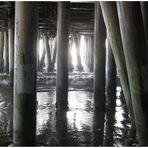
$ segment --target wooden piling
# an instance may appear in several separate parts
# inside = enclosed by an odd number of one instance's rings
[[[15,2],[15,46],[14,67],[14,92],[13,125],[13,145],[16,146],[35,146],[36,132],[36,59],[37,39],[37,21],[38,23],[37,17],[38,13],[37,8],[37,3],[35,2]]]
[[[90,53],[91,54],[90,57],[90,62],[89,69],[90,67],[90,72],[93,72],[94,70],[94,35],[91,35],[90,38],[90,42],[91,46]]]
[[[87,65],[85,65],[87,68],[89,72],[90,70],[90,65],[91,61],[90,63],[91,57],[91,41],[90,43],[91,39],[90,41],[90,36],[86,36],[86,63],[85,64]]]
[[[106,132],[104,144],[106,146],[113,146],[113,137],[115,120],[115,116],[116,100],[116,67],[115,62],[112,51],[110,44],[109,39],[107,39],[107,47],[106,64],[106,121],[105,123],[106,125],[105,134]]]
[[[120,80],[123,90],[126,101],[127,106],[129,114],[130,114],[130,119],[133,125],[135,124],[134,116],[133,111],[132,101],[130,91],[128,79],[127,72],[124,55],[123,48],[122,44],[120,31],[118,17],[116,5],[116,2],[100,2],[103,15],[109,38],[111,46],[115,60],[115,61],[117,68],[117,72],[118,70]]]
[[[4,32],[1,31],[0,34],[0,73],[4,72],[3,71],[3,66],[4,68],[3,64],[4,66],[3,62],[4,64],[3,60],[4,46]]]
[[[74,69],[72,58],[71,52],[73,43],[73,38],[72,36],[69,40],[69,46],[68,59],[68,68],[69,72],[72,72]]]
[[[4,60],[4,72],[8,74],[9,70],[9,58],[8,45],[8,31],[5,31],[4,34],[4,57],[5,55]]]
[[[94,33],[94,109],[96,113],[95,117],[97,116],[98,120],[99,118],[99,122],[97,125],[99,130],[97,131],[98,133],[98,138],[97,142],[94,138],[94,142],[93,145],[95,146],[99,146],[103,145],[104,124],[105,108],[105,60],[106,50],[105,46],[106,34],[106,30],[100,6],[100,4],[99,2],[95,2],[95,14]],[[94,128],[93,131],[95,130]]]
[[[57,66],[56,83],[56,102],[58,109],[62,109],[63,110],[67,109],[68,101],[68,52],[69,34],[69,2],[58,2],[58,11],[57,28]]]
[[[147,47],[148,49],[148,27],[147,29],[148,23],[148,3],[143,1],[141,1],[140,4],[141,4],[141,8],[143,21],[144,29],[146,41]],[[148,58],[148,57],[147,56],[147,58]]]
[[[13,23],[14,23],[11,18],[9,21],[8,36],[8,41],[9,55],[9,72],[10,86],[13,86],[14,72],[14,27]]]
[[[118,13],[120,26],[122,40],[124,52],[126,63],[127,69],[130,88],[132,98],[133,108],[134,112],[138,138],[139,144],[139,145],[143,146],[147,146],[148,144],[148,114],[147,107],[148,103],[147,99],[148,97],[147,84],[147,80],[145,76],[148,74],[147,71],[147,53],[146,55],[147,50],[146,45],[143,28],[142,17],[141,11],[140,8],[140,3],[138,2],[133,3],[131,2],[117,2]]]
[[[55,67],[56,60],[57,54],[57,38],[55,36],[54,48],[53,49],[53,53],[52,64],[52,68],[54,71]]]
[[[39,62],[40,64],[39,56],[40,58],[39,52],[39,48],[40,38],[40,34],[38,29],[37,38],[37,73],[39,70]]]
[[[52,71],[52,67],[51,54],[49,43],[49,36],[46,34],[44,34],[44,39],[45,49],[47,56],[47,72],[51,72]]]

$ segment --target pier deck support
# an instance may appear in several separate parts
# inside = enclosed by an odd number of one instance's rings
[[[73,63],[72,58],[71,52],[73,43],[73,38],[72,36],[69,40],[69,47],[68,60],[68,68],[69,72],[71,72],[75,69],[74,68],[72,61]]]
[[[90,66],[90,72],[93,72],[94,70],[94,35],[91,35],[90,38],[91,42],[90,40],[91,47],[90,52],[91,55],[90,56],[90,63],[89,68]]]
[[[95,115],[94,119],[98,118],[100,120],[97,120],[95,127],[93,130],[95,133],[97,129],[98,135],[97,139],[95,138],[93,138],[93,144],[94,146],[103,145],[103,141],[104,125],[105,107],[105,64],[106,50],[105,46],[106,34],[106,30],[100,6],[100,4],[101,3],[97,2],[95,4],[95,15],[94,34],[94,54],[95,58],[94,63],[94,85],[94,109],[96,114]],[[95,125],[95,120],[94,123]]]
[[[16,2],[15,5],[15,44],[14,77],[14,99],[13,132],[13,144],[16,146],[34,146],[35,144],[36,132],[36,60],[37,38],[37,3],[33,2]]]
[[[106,136],[104,143],[105,146],[113,146],[113,134],[114,130],[115,116],[116,99],[116,67],[115,62],[112,51],[110,44],[109,39],[107,39],[107,47],[106,70],[106,134],[105,138]]]
[[[57,38],[55,37],[54,45],[53,50],[52,64],[52,68],[54,72],[56,60],[57,54]]]
[[[91,56],[91,43],[90,36],[89,35],[85,37],[86,45],[86,62],[85,60],[86,64],[86,68],[88,69],[89,72],[90,70]]]
[[[67,109],[68,101],[68,53],[69,35],[69,16],[68,18],[69,12],[69,3],[67,2],[58,2],[58,12],[57,29],[57,66],[56,83],[56,102],[58,109],[62,109],[63,110]]]
[[[4,68],[3,63],[4,63],[3,60],[4,46],[4,32],[0,32],[0,73],[4,72],[3,71],[3,66]]]
[[[52,65],[51,56],[51,52],[49,44],[49,36],[46,34],[44,34],[44,40],[45,48],[47,56],[47,72],[51,72],[52,70]]]
[[[37,39],[37,73],[39,70],[39,61],[40,63],[39,59],[39,55],[40,57],[39,52],[39,48],[40,36],[39,30],[38,28]]]
[[[147,82],[148,84],[147,78],[146,80],[148,74],[147,69],[148,69],[147,62],[147,51],[143,25],[142,18],[142,16],[140,8],[140,3],[138,2],[134,3],[130,2],[117,2],[118,13],[120,26],[122,40],[124,52],[126,63],[129,82],[129,83],[132,99],[133,108],[135,117],[135,121],[137,130],[137,134],[139,143],[139,145],[143,146],[147,146],[148,144],[148,113],[147,108],[148,104],[147,97],[148,99]]]
[[[113,53],[115,59],[116,67],[117,65],[117,70],[119,74],[120,80],[124,94],[128,110],[128,111],[130,115],[130,119],[132,123],[133,126],[135,126],[135,123],[133,109],[132,102],[129,85],[125,60],[122,43],[120,31],[118,17],[117,11],[116,2],[99,2],[101,3],[101,7],[105,23],[107,29],[108,35],[110,42]]]

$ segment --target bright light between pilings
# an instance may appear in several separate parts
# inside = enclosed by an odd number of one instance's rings
[[[85,53],[86,55],[85,51],[86,53],[85,49],[86,51],[86,42],[83,34],[80,39],[80,47],[79,52],[81,60],[81,63],[83,67],[86,67],[86,62],[85,57],[86,59],[85,55],[86,57]],[[77,62],[77,50],[75,44],[76,43],[73,43],[71,51],[72,59],[73,66],[76,68],[78,63]]]
[[[40,60],[43,53],[44,48],[43,50],[44,47],[43,44],[43,40],[42,37],[39,41],[39,58]]]
[[[72,63],[75,68],[76,68],[77,64],[77,55],[76,51],[77,53],[75,43],[73,43],[71,51],[72,59]]]

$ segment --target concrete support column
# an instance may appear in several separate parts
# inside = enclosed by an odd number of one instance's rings
[[[105,46],[106,34],[106,30],[100,6],[100,4],[101,3],[97,2],[95,4],[95,14],[94,33],[94,54],[95,58],[94,71],[94,108],[95,112],[94,121],[94,127],[96,127],[92,130],[99,136],[96,136],[94,137],[93,141],[93,145],[96,146],[103,145],[103,141],[104,125],[105,107],[105,64],[106,50]],[[98,138],[96,139],[95,137],[96,137]],[[95,120],[96,118],[96,122]]]
[[[4,47],[4,32],[0,32],[0,73],[4,72],[3,71],[3,68],[4,66],[3,67],[4,63],[3,65],[4,61],[3,59]]]
[[[8,36],[8,41],[9,55],[9,73],[10,85],[13,86],[13,81],[14,77],[13,79],[14,75],[14,27],[12,23],[12,20],[9,21]]]
[[[16,146],[35,146],[36,130],[36,60],[37,38],[37,26],[38,18],[37,3],[33,2],[15,2],[15,43],[14,76],[14,100],[13,131],[13,144]]]
[[[69,35],[69,2],[58,2],[58,12],[57,29],[57,67],[56,84],[56,97],[57,105],[58,109],[63,109],[63,110],[67,109],[68,101],[68,53]]]
[[[4,72],[7,73],[9,72],[9,58],[8,45],[8,33],[6,30],[4,33],[4,56],[5,54],[4,61]]]
[[[107,47],[106,70],[106,134],[104,144],[106,146],[113,146],[113,134],[114,130],[115,116],[116,99],[116,67],[115,62],[112,51],[110,44],[109,39],[107,39]]]

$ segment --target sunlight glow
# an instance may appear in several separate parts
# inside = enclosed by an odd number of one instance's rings
[[[72,59],[73,66],[76,68],[77,64],[77,55],[76,50],[75,43],[73,43],[71,51]]]
[[[85,52],[86,48],[85,50],[86,46],[84,35],[82,35],[80,39],[80,47],[79,51],[81,51],[79,53],[81,58],[81,62],[83,63],[81,63],[83,67],[86,67],[85,54],[86,50]],[[71,51],[72,59],[73,66],[76,68],[77,66],[77,52],[76,48],[75,43],[73,43]]]
[[[43,39],[42,37],[39,41],[39,59],[40,61],[44,50],[44,44]],[[45,51],[45,64],[46,66],[44,67],[47,67],[47,55]]]
[[[42,37],[39,41],[39,58],[40,60],[43,52],[44,45],[43,47],[43,39]]]
[[[68,122],[72,128],[77,128],[78,131],[82,131],[82,130],[85,124],[86,125],[91,125],[92,123],[92,117],[91,119],[92,115],[91,116],[88,112],[80,110],[70,110],[72,111],[68,111],[67,114],[67,118]]]
[[[79,51],[81,60],[81,63],[85,70],[86,64],[86,41],[84,35],[81,35],[80,42],[80,47]],[[71,58],[74,68],[78,67],[77,66],[77,52],[76,47],[74,42],[72,46],[71,53],[70,53],[72,56],[72,60]],[[44,50],[44,46],[43,39],[42,37],[39,41],[39,59],[40,61]],[[56,39],[54,37],[54,39],[50,41],[49,40],[50,48],[52,48],[56,45],[55,44]],[[45,62],[47,65],[47,56],[45,53]],[[53,58],[53,52],[51,49],[51,58]]]
[[[85,55],[86,50],[85,52],[86,49],[86,45],[84,35],[81,36],[80,45],[80,52],[81,62],[83,63],[81,63],[84,68],[86,66]]]

